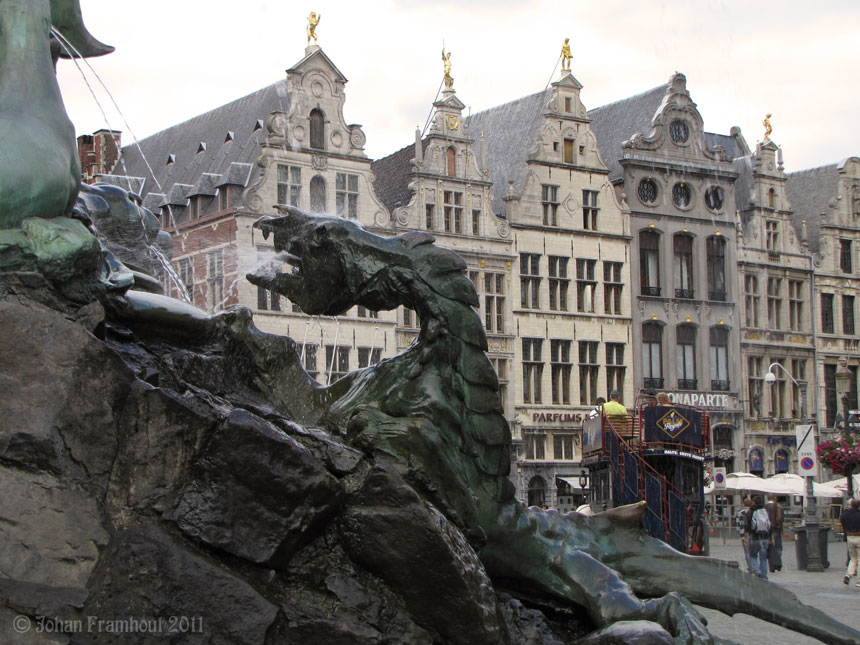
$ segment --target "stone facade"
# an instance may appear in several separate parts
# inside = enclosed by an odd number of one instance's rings
[[[731,445],[717,432],[715,439],[716,465],[726,467],[728,471],[748,471],[763,477],[783,472],[797,473],[795,427],[815,411],[814,394],[807,385],[813,376],[815,349],[812,290],[814,282],[812,258],[805,242],[798,236],[791,223],[791,205],[787,199],[782,150],[768,138],[757,145],[755,153],[736,158],[734,164],[739,176],[736,192],[738,212],[742,227],[739,236],[737,287],[740,294],[741,360],[746,379],[742,385],[744,394],[744,436],[742,445]],[[769,371],[775,376],[770,385],[764,379]]]

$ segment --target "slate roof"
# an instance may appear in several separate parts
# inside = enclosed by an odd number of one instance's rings
[[[489,170],[489,178],[493,183],[493,198],[492,205],[494,213],[504,213],[504,204],[501,198],[506,194],[509,181],[513,181],[515,191],[520,191],[527,172],[527,158],[534,150],[539,130],[553,90],[548,88],[543,91],[522,98],[472,115],[467,119],[469,131],[474,139],[473,146],[474,154],[480,159],[481,133],[484,134],[485,159]]]
[[[744,226],[748,223],[752,212],[750,205],[753,195],[754,186],[753,181],[753,168],[752,163],[753,159],[752,155],[737,156],[733,160],[733,170],[739,174],[734,185],[736,210],[740,211],[742,222]]]
[[[374,177],[374,190],[377,196],[391,213],[399,202],[403,206],[407,205],[412,196],[412,192],[409,188],[409,174],[413,168],[411,163],[414,158],[415,144],[413,143],[383,158],[372,162],[371,167]],[[422,140],[422,154],[425,144]]]
[[[153,192],[165,195],[171,204],[177,204],[191,193],[213,195],[217,186],[228,184],[247,186],[251,180],[261,145],[267,134],[262,124],[272,111],[289,112],[286,78],[248,95],[161,131],[141,140],[138,146],[134,144],[123,147],[121,157],[112,174],[143,179],[141,197]],[[164,201],[151,198],[144,201],[151,207],[160,205]],[[168,155],[174,155],[175,163],[167,164]]]
[[[623,156],[622,143],[638,133],[648,134],[652,127],[653,119],[664,97],[669,84],[663,84],[639,94],[588,111],[587,115],[591,120],[590,128],[595,136],[601,157],[608,167],[610,181],[617,181],[623,179],[623,171],[619,161]]]
[[[786,192],[793,211],[792,218],[792,223],[799,232],[802,228],[802,222],[806,220],[807,239],[810,250],[814,252],[819,252],[821,213],[826,214],[830,200],[837,196],[838,188],[838,175],[837,164],[828,165],[787,174]]]

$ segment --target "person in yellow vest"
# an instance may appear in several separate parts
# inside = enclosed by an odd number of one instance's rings
[[[609,416],[620,415],[627,415],[628,412],[625,406],[619,401],[620,393],[617,389],[610,392],[610,401],[604,404],[603,409],[605,414]]]

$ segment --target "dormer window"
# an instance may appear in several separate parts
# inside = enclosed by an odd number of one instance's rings
[[[564,100],[564,109],[566,113],[570,113],[572,110],[572,102],[571,97],[565,97]]]
[[[325,148],[324,141],[324,117],[322,111],[318,109],[313,109],[310,114],[310,148],[321,150]]]

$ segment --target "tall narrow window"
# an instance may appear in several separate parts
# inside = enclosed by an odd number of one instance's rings
[[[420,324],[417,313],[414,310],[404,307],[402,313],[403,327],[410,329],[416,329],[420,328]]]
[[[854,310],[855,296],[843,295],[842,300],[843,335],[855,335],[855,314]]]
[[[604,261],[603,265],[604,269],[604,313],[612,315],[622,315],[622,292],[623,288],[622,275],[623,262]]]
[[[679,234],[674,236],[673,244],[674,248],[674,272],[675,294],[676,298],[694,298],[693,279],[693,238],[688,235]]]
[[[212,312],[221,309],[224,303],[224,284],[223,261],[223,253],[221,249],[208,253],[208,278],[207,282],[209,293],[209,302]]]
[[[792,390],[792,418],[803,419],[803,408],[802,393],[799,386],[792,382],[791,386]],[[806,380],[806,359],[792,359],[791,364],[791,372],[797,382],[802,382]]]
[[[719,391],[728,391],[730,387],[728,353],[728,346],[729,330],[723,327],[712,327],[710,330],[710,361],[711,389]]]
[[[435,226],[435,204],[425,204],[425,225],[427,230],[434,230]]]
[[[486,272],[484,275],[485,299],[485,327],[488,332],[499,333],[504,333],[504,309],[505,293],[504,288],[505,274]]]
[[[502,408],[504,410],[507,398],[508,382],[508,360],[504,358],[494,357],[490,356],[489,359],[493,366],[497,376],[499,384],[499,395]]]
[[[769,208],[775,208],[775,190],[772,188],[768,190],[768,200],[767,198]]]
[[[193,260],[189,256],[178,260],[179,277],[182,284],[189,299],[189,302],[193,303],[194,299],[194,281]]]
[[[358,180],[359,178],[357,174],[343,173],[338,172],[336,175],[336,214],[341,217],[346,217],[350,219],[357,219],[358,194]]]
[[[381,348],[377,347],[358,347],[358,368],[364,368],[378,363],[381,359]]]
[[[303,363],[305,371],[314,379],[318,379],[319,374],[317,364],[317,355],[318,345],[314,344],[306,344],[302,346]]]
[[[462,226],[463,198],[463,193],[455,191],[444,191],[444,230],[447,232],[452,232],[460,235]]]
[[[606,391],[618,390],[619,392],[623,392],[624,388],[626,367],[624,361],[624,356],[625,344],[605,342],[606,356],[606,386]]]
[[[598,199],[599,191],[583,190],[583,229],[586,230],[596,231],[598,228]]]
[[[357,317],[362,318],[378,319],[378,311],[366,309],[364,306],[358,305],[356,309],[356,313]]]
[[[577,311],[582,312],[591,313],[595,313],[595,292],[597,284],[595,277],[595,269],[597,260],[578,258],[576,260],[577,296]]]
[[[598,352],[599,341],[579,341],[579,355],[580,405],[588,405],[593,404],[597,397],[597,388],[599,375]]]
[[[852,262],[852,244],[851,240],[841,239],[840,242],[840,268],[842,272],[849,273],[853,273]]]
[[[312,213],[324,213],[326,210],[326,184],[324,178],[320,175],[316,175],[311,179],[310,186],[310,208]]]
[[[773,330],[778,330],[783,328],[781,315],[782,311],[782,295],[781,291],[782,279],[778,278],[768,278],[768,296],[767,300],[768,318],[768,327]]]
[[[759,327],[759,304],[760,298],[759,293],[758,280],[756,276],[748,274],[744,276],[745,300],[745,323],[747,327]]]
[[[696,350],[696,328],[691,325],[680,325],[676,331],[677,335],[676,358],[676,367],[678,382],[678,388],[682,390],[693,390],[697,388],[696,367],[696,362],[695,358]]]
[[[748,378],[749,402],[749,412],[750,416],[761,417],[761,412],[763,385],[763,357],[751,356],[748,360],[747,370]]]
[[[520,253],[521,302],[521,306],[525,308],[538,309],[540,305],[539,297],[540,283],[540,274],[539,270],[540,260],[540,254],[524,253]]]
[[[650,296],[657,296],[661,295],[659,264],[659,251],[660,235],[654,232],[648,231],[642,231],[640,234],[640,277],[641,295]]]
[[[822,333],[835,333],[834,318],[834,294],[830,293],[821,293],[821,313]]]
[[[568,276],[568,262],[569,258],[558,256],[548,256],[549,266],[549,308],[552,310],[567,311],[567,298],[569,281]]]
[[[766,220],[765,224],[766,228],[766,248],[768,251],[775,252],[779,250],[779,225],[778,221]]]
[[[301,176],[301,168],[297,166],[291,166],[283,164],[278,164],[277,173],[277,203],[284,205],[300,206]]]
[[[227,185],[223,185],[218,188],[219,206],[220,211],[226,210],[230,204],[230,199],[229,195],[230,191],[230,187]]]
[[[343,346],[325,345],[326,363],[326,369],[328,376],[327,383],[332,384],[344,376],[349,372],[349,358],[350,346]]]
[[[803,313],[804,315],[803,303],[805,295],[804,290],[804,281],[791,280],[788,282],[789,294],[789,329],[793,331],[803,331]]]
[[[567,164],[574,164],[574,140],[570,139],[564,139],[563,144],[563,162]]]
[[[455,177],[457,173],[456,170],[456,151],[454,147],[449,147],[447,150],[447,162],[446,167],[448,177]]]
[[[522,359],[523,373],[523,399],[524,403],[541,403],[541,384],[543,363],[541,357],[542,339],[527,338],[523,338],[522,343],[523,361]]]
[[[709,300],[718,301],[726,301],[725,261],[725,252],[726,244],[723,236],[712,236],[707,239],[708,296]]]
[[[313,109],[310,114],[310,146],[312,149],[323,150],[325,147],[324,122],[324,114],[318,109]]]
[[[558,202],[558,186],[548,185],[542,185],[542,200],[543,224],[547,226],[558,226],[557,215],[559,203]]]
[[[477,209],[473,209],[472,212],[472,223],[471,221],[472,235],[475,236],[480,236],[480,228],[481,210]]]
[[[553,433],[553,443],[554,453],[553,458],[556,460],[565,460],[569,461],[575,459],[574,451],[574,436],[571,434],[567,434]]]
[[[780,369],[775,369],[771,371],[774,373],[775,379],[770,385],[770,416],[776,418],[788,418],[786,403],[786,385],[785,372]],[[785,359],[771,357],[770,362],[782,365]]]
[[[662,366],[662,326],[655,323],[645,323],[642,328],[642,353],[643,387],[647,389],[662,389],[664,385]]]
[[[570,352],[571,340],[550,340],[551,356],[551,371],[552,403],[555,405],[570,405],[570,377],[572,364],[570,358]]]

